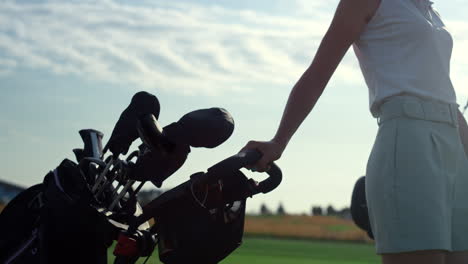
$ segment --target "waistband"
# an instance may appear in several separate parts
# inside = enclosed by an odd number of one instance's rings
[[[377,121],[379,125],[386,121],[396,118],[403,117],[407,118],[437,122],[446,123],[455,127],[458,127],[458,106],[455,104],[449,104],[407,95],[395,96],[390,98],[380,106],[378,113]]]

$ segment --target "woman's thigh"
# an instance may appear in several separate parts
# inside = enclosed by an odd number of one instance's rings
[[[366,193],[371,223],[376,240],[377,254],[383,254],[432,250],[452,251],[452,225],[451,212],[452,208],[453,178],[447,172],[453,170],[452,142],[446,140],[445,133],[456,131],[454,127],[421,120],[415,120],[403,118],[397,118],[381,124],[367,167]]]
[[[382,264],[413,264],[417,263],[432,264],[456,264],[454,263],[450,263],[446,262],[446,255],[447,255],[446,251],[432,250],[426,251],[420,251],[404,253],[388,254],[382,254]]]
[[[447,253],[446,257],[446,261],[445,264],[464,264],[468,263],[468,251],[464,251],[462,252],[451,252]]]

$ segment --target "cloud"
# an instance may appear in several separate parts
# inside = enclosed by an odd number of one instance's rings
[[[0,76],[10,74],[17,65],[17,63],[15,60],[6,58],[1,58],[0,56]]]
[[[331,12],[335,9],[338,4],[339,0],[323,1],[298,0],[292,1],[296,6],[296,10],[298,14],[316,19],[317,17],[326,18],[330,18],[332,14]]]
[[[21,67],[45,69],[56,74],[70,74],[91,79],[141,86],[145,88],[155,88],[189,94],[201,93],[214,95],[227,91],[239,92],[260,87],[289,86],[298,78],[304,67],[312,58],[314,49],[328,22],[324,20],[275,16],[250,10],[232,10],[218,6],[189,3],[147,3],[143,5],[124,4],[112,1],[88,1],[78,2],[49,1],[35,2],[5,1],[0,3],[0,51],[1,72],[9,72]]]
[[[167,91],[185,94],[195,94],[216,95],[228,92],[236,93],[259,89],[268,89],[291,86],[310,62],[330,22],[336,3],[321,1],[274,1],[278,3],[290,3],[297,15],[276,15],[252,9],[237,9],[224,7],[214,4],[200,4],[196,2],[152,1],[122,3],[110,0],[100,1],[4,1],[0,2],[0,74],[7,74],[21,68],[43,69],[59,75],[72,75],[88,79],[129,85],[147,89],[163,89]],[[354,59],[344,59],[336,74],[336,79],[346,84],[363,83]],[[454,20],[453,24],[461,35],[466,36],[466,24]],[[463,53],[458,51],[462,59],[457,61],[459,66],[468,61]]]

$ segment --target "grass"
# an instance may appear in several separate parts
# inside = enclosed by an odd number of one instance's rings
[[[279,263],[299,264],[306,263],[313,264],[317,263],[326,264],[365,264],[378,263],[378,259],[374,252],[373,245],[338,242],[311,241],[301,240],[262,239],[258,238],[246,238],[243,245],[223,262],[223,264],[248,263],[257,264],[274,264]]]
[[[310,216],[287,215],[283,216],[247,216],[245,222],[245,233],[251,235],[272,237],[301,239],[346,241],[361,242],[371,242],[364,231],[360,230],[352,221],[335,217],[323,216]]]
[[[330,225],[326,227],[326,229],[332,232],[344,232],[354,230],[354,228],[347,225]]]
[[[379,263],[379,258],[375,255],[373,246],[369,244],[344,242],[333,242],[317,241],[299,240],[271,239],[250,237],[246,237],[241,247],[234,251],[231,255],[221,262],[221,264],[239,264],[243,263],[254,264],[316,264],[375,264]],[[157,254],[156,250],[148,263],[160,263]],[[141,264],[145,260],[141,259],[137,263]],[[111,250],[109,252],[111,257]]]

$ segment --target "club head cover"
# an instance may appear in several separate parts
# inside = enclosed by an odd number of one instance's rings
[[[164,180],[165,180],[178,170],[185,162],[190,151],[190,146],[183,144],[176,144],[172,152],[167,153],[152,151],[147,146],[140,146],[141,155],[138,160],[132,168],[130,178],[139,181],[150,181],[159,188],[161,187]]]
[[[228,111],[222,108],[210,108],[208,109],[202,109],[191,112],[183,116],[180,120],[165,127],[163,132],[166,137],[177,144],[182,143],[190,145],[192,147],[196,147],[213,148],[218,146],[227,140],[232,135],[234,128],[234,120]]]
[[[135,94],[132,99],[129,105],[122,113],[114,128],[106,147],[114,154],[126,154],[132,142],[138,138],[137,123],[140,116],[147,114],[152,114],[157,118],[159,118],[160,108],[160,103],[156,96],[143,91]]]
[[[368,236],[372,239],[375,239],[371,228],[367,204],[365,186],[365,176],[360,177],[355,184],[352,195],[351,206],[350,211],[351,209],[351,215],[354,222],[358,227],[367,232]]]

